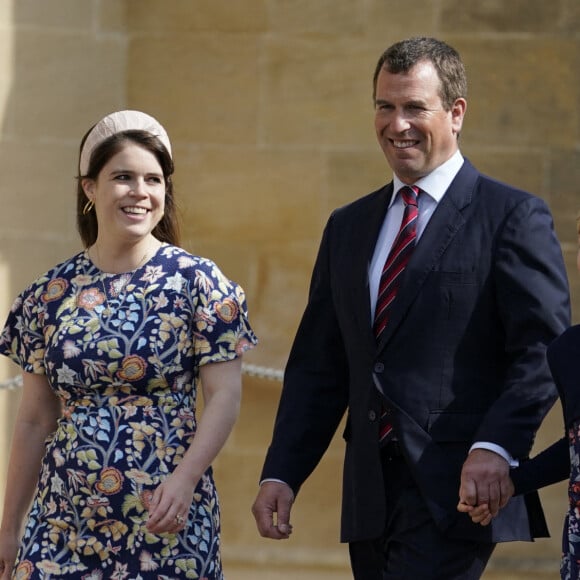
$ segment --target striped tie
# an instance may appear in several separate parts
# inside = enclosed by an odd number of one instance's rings
[[[400,285],[405,270],[415,246],[418,211],[417,199],[419,192],[419,188],[406,186],[400,190],[405,206],[403,217],[399,231],[383,268],[381,276],[375,314],[374,327],[375,338],[379,339],[388,322],[390,310]]]
[[[409,261],[415,245],[417,233],[418,203],[419,188],[407,186],[399,190],[405,205],[403,217],[399,231],[388,256],[382,271],[376,308],[373,328],[375,336],[378,341],[388,322],[391,308],[401,283],[404,271]],[[379,429],[379,442],[382,447],[392,438],[392,425],[387,411],[383,410],[381,415]]]

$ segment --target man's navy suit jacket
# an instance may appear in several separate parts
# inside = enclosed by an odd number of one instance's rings
[[[312,278],[309,299],[289,357],[273,437],[261,477],[285,480],[297,492],[324,454],[346,410],[347,414],[345,432],[346,450],[343,479],[342,541],[356,541],[380,537],[385,526],[385,500],[378,437],[378,418],[384,404],[392,409],[396,436],[435,522],[449,534],[484,541],[510,541],[548,534],[537,494],[513,498],[488,528],[472,524],[467,515],[456,512],[462,465],[473,442],[492,442],[506,449],[516,460],[528,457],[538,427],[557,397],[545,359],[546,345],[569,325],[569,289],[563,259],[548,207],[541,199],[483,176],[466,160],[435,210],[410,259],[386,329],[378,345],[372,333],[368,283],[369,265],[393,190],[392,183],[334,212],[326,226]]]

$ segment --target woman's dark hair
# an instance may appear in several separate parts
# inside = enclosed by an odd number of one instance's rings
[[[165,209],[163,217],[151,233],[159,240],[174,245],[179,245],[179,225],[173,187],[172,177],[174,166],[171,156],[160,140],[149,132],[138,130],[127,130],[112,135],[96,146],[91,155],[88,173],[77,176],[77,227],[84,246],[88,247],[95,243],[98,233],[98,224],[95,211],[92,210],[85,215],[83,210],[88,200],[82,186],[82,178],[88,178],[96,180],[100,172],[109,160],[123,149],[128,143],[133,143],[147,150],[155,156],[161,167],[165,182]],[[81,152],[85,141],[92,129],[92,127],[83,138],[80,147]]]

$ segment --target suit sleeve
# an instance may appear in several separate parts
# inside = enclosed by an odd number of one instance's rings
[[[324,233],[312,277],[308,302],[296,335],[286,367],[282,392],[275,423],[272,441],[267,454],[261,479],[276,478],[288,483],[296,493],[321,459],[329,444],[346,409],[348,398],[348,368],[345,352],[332,298],[330,242],[333,219],[332,215]]]
[[[546,360],[546,346],[570,324],[570,314],[568,282],[560,246],[554,232],[551,215],[545,203],[538,198],[528,197],[516,205],[508,214],[498,233],[494,246],[494,279],[497,307],[504,335],[505,380],[495,402],[489,409],[476,434],[475,441],[491,441],[503,447],[515,458],[521,459],[527,457],[539,425],[557,398],[557,394]]]
[[[569,477],[570,470],[569,445],[567,437],[564,437],[528,461],[523,461],[519,467],[512,470],[510,474],[515,488],[515,495],[525,494],[530,492],[553,484],[563,480]]]

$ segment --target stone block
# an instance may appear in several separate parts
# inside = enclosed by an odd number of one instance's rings
[[[559,22],[558,15],[561,9],[562,0],[554,0],[550,3],[543,0],[511,0],[507,2],[500,0],[442,0],[440,16],[441,31],[445,34],[512,33],[544,34],[548,32],[557,30]]]
[[[7,102],[4,123],[4,132],[26,138],[40,136],[44,139],[72,139],[77,147],[84,132],[104,115],[121,107],[125,100],[125,45],[114,38],[93,39],[89,35],[25,30],[19,32],[14,47],[14,73],[11,94]]]
[[[365,9],[360,4],[347,2],[337,2],[333,0],[319,0],[315,2],[308,0],[295,0],[291,2],[279,1],[270,3],[270,28],[274,33],[306,35],[343,36],[361,36],[367,23],[367,16]]]
[[[419,36],[434,36],[437,21],[438,7],[437,3],[430,0],[415,0],[408,2],[377,0],[368,0],[366,4],[367,15],[365,25],[367,38],[375,43],[378,51],[373,62],[369,64],[374,72],[374,65],[383,51],[393,43],[408,37]]]
[[[378,55],[377,51],[359,42],[352,42],[347,39],[328,38],[322,43],[316,40],[292,37],[274,36],[268,40],[265,49],[264,91],[261,106],[261,133],[264,144],[275,146],[285,144],[319,146],[369,146],[373,140],[372,76]]]
[[[561,197],[570,197],[574,200],[580,200],[580,152],[576,149],[561,150],[555,149],[550,152],[550,184],[553,190]],[[579,209],[580,211],[580,201],[579,202]]]
[[[98,9],[98,19],[97,30],[109,33],[117,33],[124,36],[127,35],[128,31],[133,29],[133,22],[129,27],[128,12],[128,5],[126,1],[120,2],[117,0],[101,0],[97,3]]]
[[[578,32],[580,29],[580,2],[577,0],[563,0],[563,15],[561,19],[561,26],[564,31],[577,36]]]
[[[311,150],[257,149],[242,147],[210,147],[195,151],[188,157],[184,157],[176,174],[176,182],[182,198],[187,198],[187,207],[184,219],[195,238],[226,239],[233,243],[252,241],[271,243],[294,240],[318,238],[320,234],[322,177],[320,157]]]
[[[551,206],[553,210],[557,229],[562,240],[567,241],[575,247],[577,243],[577,230],[576,219],[580,214],[580,152],[571,150],[555,150],[550,152],[549,178]]]
[[[5,33],[0,36],[0,111],[4,112],[9,101],[13,83],[14,69],[14,61],[13,38],[11,33]],[[0,122],[1,127],[4,123],[3,115]],[[3,28],[4,24],[0,20],[0,27]]]
[[[57,28],[61,30],[68,28],[72,31],[89,30],[93,25],[93,1],[65,0],[44,0],[40,2],[33,0],[19,0],[12,2],[11,18],[14,25],[18,27],[22,25],[28,27],[39,27],[45,30],[49,28]],[[2,2],[3,5],[9,2]]]
[[[76,148],[63,144],[17,141],[8,143],[0,141],[0,172],[3,176],[0,186],[0,198],[2,205],[0,216],[0,230],[10,230],[13,236],[30,237],[40,244],[42,239],[49,236],[76,239],[76,196],[75,169]]]
[[[268,0],[238,0],[234,2],[215,2],[215,0],[165,0],[161,2],[154,0],[128,0],[127,9],[132,29],[136,32],[159,32],[170,33],[176,31],[183,32],[208,31],[247,32],[266,31],[268,27]]]
[[[539,38],[503,38],[466,40],[458,37],[456,42],[450,41],[461,53],[466,64],[469,80],[469,92],[465,132],[469,131],[470,139],[480,145],[556,147],[572,148],[579,138],[580,112],[578,105],[580,98],[580,81],[577,55],[580,51],[579,41],[544,36]]]
[[[132,40],[129,47],[127,82],[128,101],[132,106],[159,114],[174,142],[220,144],[255,143],[258,136],[259,92],[258,66],[259,62],[258,39],[252,35],[203,34],[169,34],[166,36],[139,36]]]

